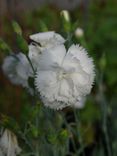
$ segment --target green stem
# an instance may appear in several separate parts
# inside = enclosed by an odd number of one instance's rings
[[[36,143],[36,151],[35,156],[39,156],[38,144],[38,140]]]
[[[68,48],[71,46],[72,42],[71,38],[72,40],[72,36],[70,32],[68,32],[67,35],[68,44]]]
[[[36,115],[35,121],[35,125],[37,130],[39,129],[39,111]],[[37,135],[36,142],[36,156],[39,156],[39,142],[38,137]],[[35,103],[37,103],[36,96],[35,97]],[[38,110],[38,107],[37,108]]]
[[[112,156],[110,144],[110,141],[108,133],[107,122],[108,111],[107,108],[108,110],[107,103],[107,102],[104,95],[103,86],[103,73],[101,73],[101,79],[100,77],[99,87],[100,101],[102,113],[103,122],[102,123],[102,129],[104,133],[106,144],[106,145],[108,156]]]
[[[34,74],[35,76],[35,70],[30,59],[28,55],[26,55],[27,59],[28,59],[29,63],[30,64]]]
[[[84,148],[85,146],[84,147],[82,137],[80,132],[81,126],[80,119],[79,121],[80,117],[79,112],[78,113],[76,109],[74,109],[74,114],[76,122],[76,126],[77,130],[79,133],[78,132],[79,138],[79,140],[80,148],[78,152],[77,150],[77,154],[79,155],[82,153],[80,152],[79,151],[82,151],[83,156],[85,156]]]
[[[25,142],[32,151],[33,153],[34,151],[34,150],[31,143],[30,143],[24,134],[20,131],[19,134],[21,137]]]
[[[37,138],[36,143],[36,156],[39,156],[39,143]],[[38,129],[39,128],[38,125],[38,115],[36,118],[36,128]]]
[[[70,125],[67,121],[64,114],[62,114],[64,121],[65,125],[70,133],[73,133],[72,127]],[[74,150],[77,151],[77,148],[75,143],[74,138],[71,138],[71,140]]]

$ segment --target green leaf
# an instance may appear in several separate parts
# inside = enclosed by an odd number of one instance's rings
[[[34,138],[35,136],[35,138],[38,137],[38,130],[36,126],[32,125],[31,126],[31,132]]]
[[[39,24],[40,28],[42,32],[44,32],[48,31],[47,25],[41,20],[40,19]]]
[[[57,135],[55,133],[51,134],[53,133],[47,135],[47,141],[52,144],[55,145],[57,142]]]
[[[61,145],[62,143],[62,146],[65,142],[66,141],[69,139],[69,133],[67,129],[62,129],[59,134],[58,137],[58,138],[60,142]]]
[[[29,116],[30,120],[34,120],[38,115],[41,109],[40,103],[38,101],[36,104],[35,102],[35,107],[30,110],[30,118]]]
[[[10,47],[0,38],[0,50],[6,53],[11,53],[12,51]]]
[[[17,121],[12,118],[3,114],[0,114],[1,119],[0,124],[1,125],[4,127],[11,129],[16,132],[20,129],[19,124],[16,122]]]
[[[28,45],[26,41],[22,36],[17,34],[16,36],[16,40],[19,48],[20,48],[20,50],[26,54],[28,53]]]

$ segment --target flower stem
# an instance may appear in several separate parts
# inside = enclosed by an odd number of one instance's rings
[[[38,132],[39,126],[39,111],[36,115],[35,120],[35,126]],[[39,156],[39,144],[38,135],[37,133],[36,144],[36,150],[35,148],[36,152],[36,156]],[[36,96],[35,97],[35,103],[37,103]],[[37,109],[39,109],[38,107]]]
[[[28,55],[26,55],[27,59],[28,59],[29,63],[30,64],[34,74],[35,76],[35,70],[30,59]]]
[[[80,120],[78,119],[80,119],[80,115],[78,111],[75,109],[74,110],[74,114],[76,123],[77,133],[78,131],[79,140],[80,148],[78,152],[77,150],[77,154],[79,155],[82,153],[80,152],[79,152],[81,149],[83,156],[85,156],[84,147],[82,137],[80,132],[81,126]]]
[[[37,142],[36,147],[36,152],[35,156],[39,156],[38,144]]]
[[[108,133],[107,123],[108,111],[107,101],[106,100],[103,89],[103,73],[101,73],[100,81],[99,84],[99,88],[100,102],[102,114],[102,120],[103,118],[102,123],[102,128],[104,135],[106,143],[106,145],[108,156],[112,156],[111,150],[110,141]]]
[[[72,127],[70,125],[67,121],[67,119],[65,117],[64,113],[62,114],[64,121],[65,125],[70,133],[73,133]],[[74,138],[71,138],[71,140],[74,150],[77,151],[77,148],[75,143]]]

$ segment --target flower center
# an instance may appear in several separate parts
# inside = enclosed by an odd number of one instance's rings
[[[64,71],[59,71],[57,76],[58,80],[61,80],[67,77],[69,75]]]

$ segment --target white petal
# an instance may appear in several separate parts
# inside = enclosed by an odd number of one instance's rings
[[[89,80],[89,75],[88,74],[78,73],[74,73],[76,74],[72,74],[71,77],[71,78],[73,82],[74,88],[74,93],[73,91],[75,97],[77,95],[82,96],[86,96],[84,95],[89,94],[92,87],[92,85]]]
[[[67,53],[65,58],[64,59],[63,65],[62,66],[65,70],[65,71],[69,72],[70,70],[71,74],[73,72],[78,72],[79,70],[80,68],[81,70],[81,66],[79,61],[72,57],[73,56],[69,53]]]
[[[55,33],[54,36],[53,41],[55,38],[56,44],[56,46],[58,42],[58,44],[62,44],[66,41],[65,40],[60,34]]]
[[[71,78],[75,84],[76,85],[84,86],[88,84],[89,80],[89,78],[88,74],[84,73],[82,73],[78,72],[80,73],[75,73],[71,74]]]
[[[92,58],[89,58],[87,53],[85,49],[84,49],[78,45],[73,45],[69,48],[68,53],[69,54],[73,56],[71,57],[73,57],[80,61],[80,63],[83,68],[83,70],[89,74],[95,73],[94,72],[94,66]]]
[[[54,31],[50,31],[48,32],[44,32],[38,33],[31,35],[30,34],[30,39],[31,39],[39,43],[46,41],[44,40],[48,40],[52,38],[53,38],[55,32]]]
[[[44,70],[50,70],[55,67],[60,67],[63,61],[66,54],[66,51],[64,45],[61,45],[57,46],[53,48],[51,48],[43,52],[40,58],[39,67],[39,69]]]
[[[83,108],[84,107],[86,98],[85,97],[82,97],[78,98],[76,102],[75,102],[73,106],[76,108]]]
[[[42,102],[43,100],[44,105],[52,109],[59,110],[60,110],[68,106],[69,106],[69,105],[63,102],[54,100],[55,101],[50,101],[50,100],[44,97],[43,99],[42,97]]]
[[[40,60],[41,50],[39,46],[38,45],[34,45],[30,44],[29,47],[29,51],[28,55],[34,67],[37,68],[39,60]]]
[[[65,100],[63,101],[66,103],[67,103],[71,95],[71,88],[70,88],[68,83],[64,78],[60,83],[60,87],[58,96],[60,96],[59,99],[61,101]],[[60,97],[61,97],[61,98],[60,99]]]
[[[41,96],[45,96],[46,98],[50,98],[50,100],[54,100],[58,92],[58,83],[56,77],[56,73],[52,71],[39,71],[36,73],[38,73],[35,80],[35,84],[39,92],[40,92]]]
[[[41,44],[42,47],[49,48],[54,46],[57,45],[61,44],[65,42],[64,38],[60,35],[56,33],[53,31],[48,31],[50,32],[45,32],[39,33],[32,35],[30,35],[30,38],[35,41]]]

